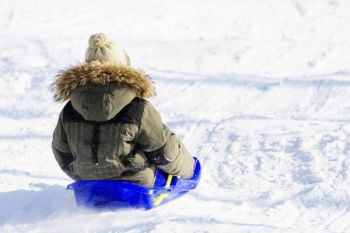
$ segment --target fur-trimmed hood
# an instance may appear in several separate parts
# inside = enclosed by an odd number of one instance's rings
[[[58,101],[64,101],[69,100],[72,93],[77,87],[85,85],[89,83],[94,84],[105,85],[112,82],[135,89],[136,96],[143,98],[154,96],[154,88],[149,77],[141,71],[128,66],[109,64],[103,64],[94,62],[74,66],[62,71],[57,75],[57,79],[54,83],[55,91],[55,99]]]
[[[57,75],[57,79],[54,84],[56,90],[55,97],[57,101],[71,100],[74,109],[80,113],[86,120],[95,121],[106,121],[111,119],[136,97],[146,98],[154,95],[154,90],[151,79],[141,71],[128,66],[92,62],[84,64],[74,66],[62,71]]]

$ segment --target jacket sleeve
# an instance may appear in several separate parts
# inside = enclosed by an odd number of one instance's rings
[[[190,178],[193,174],[194,161],[192,157],[186,149],[183,144],[173,132],[166,126],[162,122],[160,115],[149,102],[146,102],[140,123],[139,135],[137,139],[138,144],[144,152],[149,162],[159,167],[160,169],[169,174],[185,178]]]
[[[59,119],[53,134],[52,149],[56,160],[61,168],[67,175],[73,179],[78,179],[74,175],[69,165],[70,165],[74,158],[71,152],[68,142],[66,133],[63,126],[63,112],[61,112]]]

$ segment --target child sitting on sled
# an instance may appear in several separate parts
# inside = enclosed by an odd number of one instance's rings
[[[89,39],[89,45],[85,57],[85,63],[71,67],[61,72],[54,84],[56,89],[55,98],[59,101],[68,101],[60,114],[57,125],[54,131],[52,145],[54,155],[61,168],[67,175],[76,180],[108,180],[112,179],[130,181],[146,187],[152,187],[155,179],[155,170],[159,168],[169,174],[189,179],[193,174],[194,160],[178,137],[166,126],[162,122],[160,115],[150,102],[145,99],[154,95],[154,90],[151,80],[141,71],[130,66],[129,58],[125,52],[119,48],[103,34],[93,34]]]

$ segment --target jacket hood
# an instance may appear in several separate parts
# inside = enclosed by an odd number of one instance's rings
[[[74,109],[80,113],[86,120],[95,121],[106,121],[111,119],[136,97],[145,98],[150,97],[154,95],[154,89],[151,81],[148,76],[141,71],[128,66],[111,64],[104,64],[93,62],[70,67],[58,73],[56,81],[52,84],[55,88],[55,100],[62,101],[71,100]]]

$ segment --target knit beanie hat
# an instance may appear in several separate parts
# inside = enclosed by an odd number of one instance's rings
[[[130,60],[128,56],[125,51],[117,46],[113,41],[109,40],[105,34],[103,33],[98,33],[90,36],[89,41],[89,45],[86,51],[85,56],[85,62],[97,61],[101,63],[111,63],[121,65],[130,65]]]

